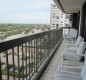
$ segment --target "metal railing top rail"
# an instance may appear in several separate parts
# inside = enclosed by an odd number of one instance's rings
[[[73,27],[63,27],[61,28],[71,29]]]
[[[58,28],[60,29],[56,29],[48,31],[47,31],[40,33],[35,34],[27,36],[26,36],[19,38],[7,41],[0,43],[0,53],[5,51],[11,48],[18,46],[20,46],[20,45],[30,41],[38,38],[49,34],[50,33],[61,29],[63,28]]]

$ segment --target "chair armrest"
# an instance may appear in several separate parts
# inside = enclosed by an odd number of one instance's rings
[[[64,53],[77,53],[77,49],[75,48],[64,48],[63,54]]]
[[[66,43],[75,44],[76,42],[77,41],[71,40],[67,40]]]
[[[77,54],[80,56],[86,57],[86,54]]]
[[[80,74],[79,72],[74,72],[77,70],[81,71],[81,70],[83,66],[58,66],[58,71],[61,72],[71,73]]]
[[[67,51],[65,52],[70,53],[77,53],[77,50],[71,50],[73,49],[69,50],[67,48]]]

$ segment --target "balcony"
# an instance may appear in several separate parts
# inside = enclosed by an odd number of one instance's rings
[[[39,77],[42,73],[52,58],[60,44],[62,40],[63,31],[62,27],[61,29],[53,30],[45,32],[32,35],[23,37],[16,39],[0,43],[0,80],[29,80],[33,79],[38,80]]]

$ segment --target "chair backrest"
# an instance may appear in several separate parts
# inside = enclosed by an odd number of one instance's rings
[[[80,36],[78,36],[76,43],[77,46],[79,46],[79,45],[83,40],[84,39]]]
[[[77,30],[75,29],[70,29],[70,32],[69,33],[71,38],[76,38],[77,36]]]
[[[86,42],[82,41],[80,44],[79,48],[77,50],[77,56],[78,60],[81,60],[82,56],[80,55],[85,53]]]

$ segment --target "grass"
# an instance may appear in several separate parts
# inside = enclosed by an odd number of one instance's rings
[[[16,69],[20,72],[16,73],[18,72],[15,72],[15,77],[19,78],[19,74],[20,74],[20,78],[23,78],[24,75],[24,79],[26,76],[26,74],[23,75],[23,74],[25,67],[23,66],[20,67]],[[8,64],[9,72],[9,76],[13,76],[12,77],[14,76],[14,72],[9,70],[13,67],[15,66],[11,64]],[[7,65],[3,70],[2,68],[2,73],[3,75],[7,75]]]

